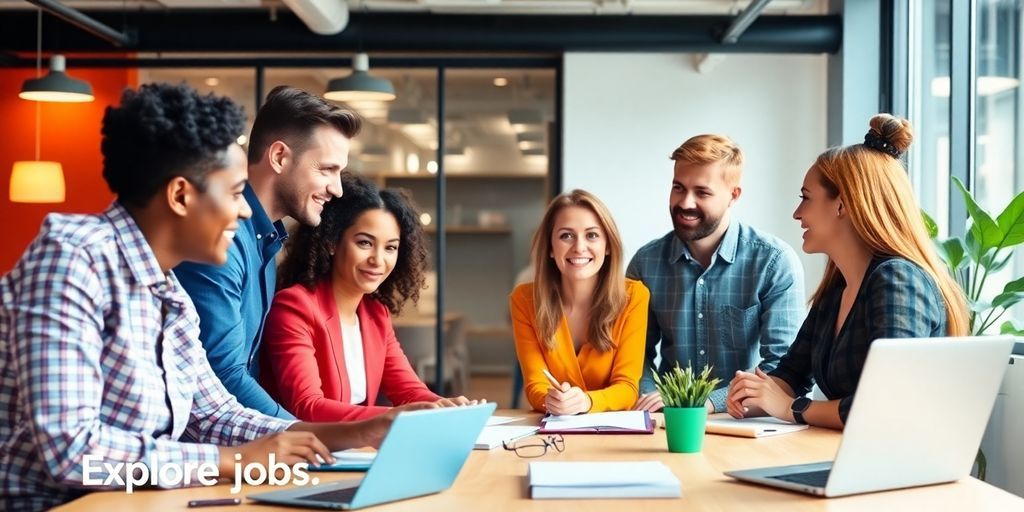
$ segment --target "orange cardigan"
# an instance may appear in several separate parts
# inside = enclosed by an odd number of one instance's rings
[[[390,313],[383,304],[369,296],[364,296],[357,309],[363,346],[366,381],[366,406],[350,404],[350,390],[345,361],[338,313],[330,279],[324,279],[311,291],[298,284],[277,292],[266,321],[261,351],[261,383],[271,396],[300,420],[323,422],[356,420],[373,417],[388,411],[388,407],[375,406],[378,394],[383,393],[395,406],[417,401],[435,401],[439,399],[416,375],[400,346],[392,327]]]
[[[591,412],[629,410],[638,399],[638,382],[641,376],[644,358],[650,294],[647,288],[638,281],[626,279],[627,304],[612,328],[613,348],[603,353],[598,351],[589,343],[585,343],[576,355],[567,321],[564,316],[554,335],[555,349],[549,350],[542,345],[534,325],[535,311],[533,296],[533,282],[520,285],[509,296],[516,350],[523,374],[527,399],[535,410],[544,412],[544,398],[551,385],[541,371],[546,368],[560,381],[579,387],[588,394],[592,402]]]

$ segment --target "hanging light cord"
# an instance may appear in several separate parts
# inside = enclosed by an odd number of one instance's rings
[[[34,101],[35,105],[35,160],[40,161],[40,133],[41,111],[41,101]],[[37,11],[37,56],[36,63],[37,79],[41,77],[41,49],[42,11],[40,7]]]

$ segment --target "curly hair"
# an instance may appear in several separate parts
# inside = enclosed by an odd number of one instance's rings
[[[242,108],[226,97],[203,95],[183,83],[178,85],[156,83],[143,85],[137,90],[124,90],[120,105],[107,107],[103,118],[101,150],[104,157],[102,174],[110,189],[123,204],[142,208],[163,186],[176,177],[185,177],[201,190],[205,185],[205,178],[211,171],[227,166],[227,149],[243,133],[245,118]]]
[[[393,314],[399,313],[406,302],[410,300],[416,303],[425,284],[424,271],[428,256],[425,233],[419,221],[416,209],[408,195],[402,191],[380,189],[368,180],[349,172],[342,172],[343,196],[329,201],[324,207],[319,226],[302,226],[289,238],[284,259],[278,268],[278,289],[283,289],[299,283],[311,291],[323,280],[331,278],[333,257],[331,251],[346,232],[365,211],[381,208],[394,216],[400,228],[400,241],[397,261],[391,274],[371,296],[383,304]]]

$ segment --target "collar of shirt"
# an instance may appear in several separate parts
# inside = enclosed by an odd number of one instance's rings
[[[256,238],[265,246],[279,241],[283,243],[287,239],[288,235],[286,228],[281,220],[275,221],[271,220],[262,205],[250,184],[246,183],[243,194],[252,211],[251,222],[256,234]]]
[[[184,298],[180,296],[181,290],[172,274],[166,274],[161,270],[157,259],[151,247],[132,216],[118,201],[114,201],[103,214],[113,226],[117,245],[135,280],[147,287],[157,296],[162,299],[169,300],[176,305],[184,303]]]
[[[715,255],[727,263],[733,263],[735,259],[738,246],[738,241],[740,228],[737,221],[731,219],[728,227],[716,251]],[[684,258],[688,261],[696,261],[692,256],[685,242],[681,240],[673,233],[671,241],[670,251],[671,261],[673,263],[677,262]]]

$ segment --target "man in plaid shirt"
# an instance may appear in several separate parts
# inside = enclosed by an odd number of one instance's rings
[[[331,458],[330,450],[379,444],[395,414],[359,423],[317,424],[280,420],[241,406],[214,374],[198,341],[198,315],[170,268],[185,260],[222,264],[239,221],[252,213],[243,195],[247,174],[245,152],[234,142],[245,126],[242,110],[225,97],[202,96],[187,86],[147,85],[124,94],[120,107],[108,107],[103,120],[103,175],[117,199],[100,215],[48,215],[40,232],[13,269],[0,280],[0,472],[0,509],[42,509],[65,502],[91,490],[123,487],[124,474],[108,479],[130,462],[172,464],[189,469],[188,480],[195,484],[200,463],[217,467],[221,476],[232,477],[235,463],[268,462],[268,454],[287,464]],[[85,456],[102,462],[87,480]],[[97,486],[87,485],[95,478],[106,483]]]

